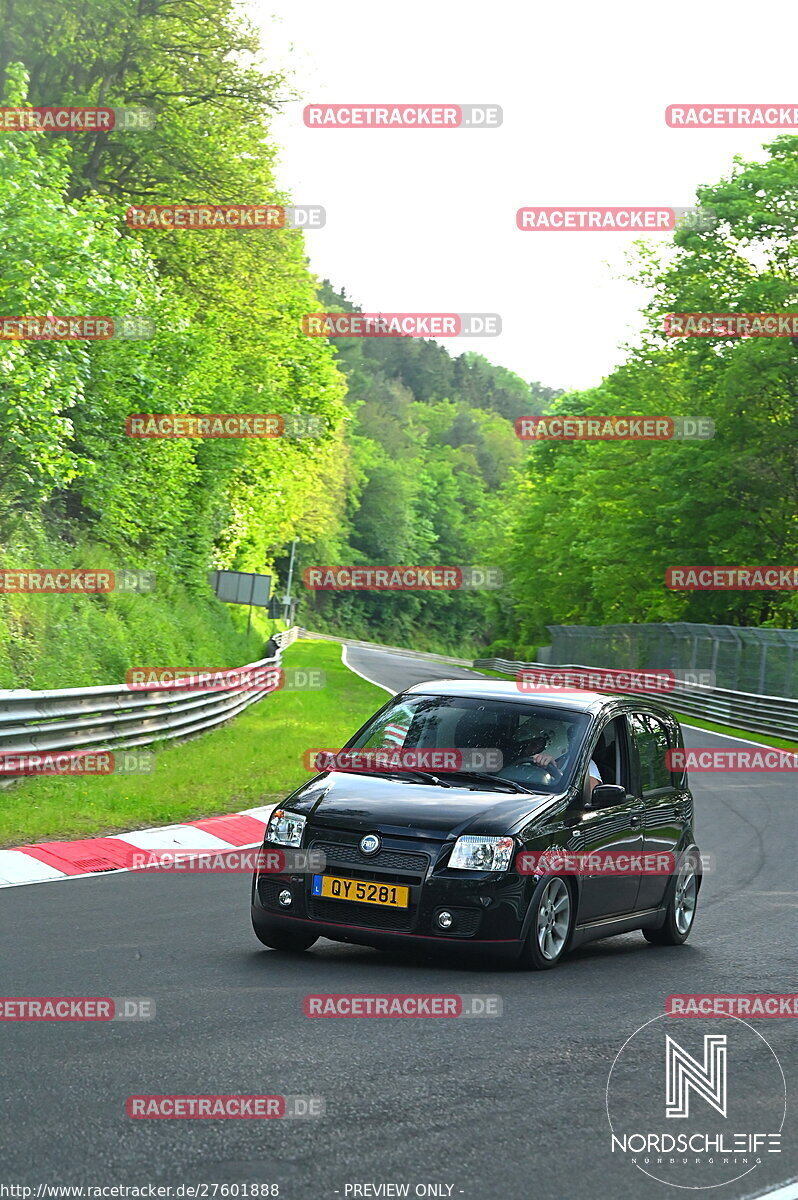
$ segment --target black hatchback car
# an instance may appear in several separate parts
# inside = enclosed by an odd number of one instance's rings
[[[701,880],[700,854],[693,835],[693,801],[684,772],[672,770],[668,752],[684,746],[679,724],[669,712],[650,700],[586,692],[521,694],[513,682],[475,679],[421,683],[394,697],[347,742],[346,750],[373,751],[367,770],[329,770],[306,782],[271,813],[264,843],[265,851],[291,847],[323,854],[324,870],[281,873],[256,870],[252,890],[252,922],[263,944],[284,951],[305,951],[320,937],[383,948],[412,944],[489,952],[537,969],[553,968],[567,951],[585,942],[639,929],[650,943],[674,945],[685,941],[692,927]],[[422,750],[459,750],[469,769],[405,769],[411,749],[417,763],[426,761]],[[474,769],[482,753],[493,751],[492,770]],[[393,752],[403,752],[402,767],[395,770]]]

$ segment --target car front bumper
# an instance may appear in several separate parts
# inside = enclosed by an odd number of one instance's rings
[[[524,922],[533,885],[531,879],[511,873],[434,870],[441,846],[407,839],[384,839],[382,852],[373,859],[366,859],[350,844],[336,843],[330,834],[311,843],[312,848],[326,847],[327,863],[324,874],[373,882],[403,885],[409,888],[409,907],[399,908],[312,895],[312,874],[255,873],[252,891],[252,918],[257,930],[289,932],[301,930],[337,940],[377,946],[423,945],[468,947],[512,957],[520,953]],[[446,910],[453,918],[447,929],[438,924],[438,915]],[[287,890],[291,895],[291,906],[281,906],[278,896]]]
[[[253,903],[251,909],[253,928],[267,940],[270,933],[307,933],[337,941],[387,950],[432,949],[443,954],[465,954],[513,961],[519,956],[522,946],[520,938],[507,940],[429,936],[413,933],[397,933],[370,927],[312,920],[272,913]]]

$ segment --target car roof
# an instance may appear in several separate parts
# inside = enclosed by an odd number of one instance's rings
[[[410,686],[403,694],[426,694],[456,697],[460,696],[483,699],[503,699],[549,705],[553,707],[592,711],[596,711],[607,703],[612,697],[595,692],[582,690],[549,692],[545,691],[521,691],[514,680],[488,679],[476,677],[472,679],[438,679]]]
[[[627,709],[647,709],[668,717],[673,716],[661,704],[645,695],[633,696],[576,689],[572,691],[520,691],[514,679],[489,679],[476,676],[470,679],[436,679],[413,685],[403,691],[402,695],[418,694],[503,700],[534,704],[539,707],[547,706],[553,709],[565,709],[595,715],[611,705]]]

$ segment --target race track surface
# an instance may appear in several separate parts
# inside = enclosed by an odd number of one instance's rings
[[[396,955],[322,941],[298,959],[261,948],[250,930],[247,875],[118,874],[6,889],[0,893],[3,994],[153,997],[158,1010],[152,1022],[0,1023],[2,1179],[18,1183],[107,1184],[275,1183],[289,1200],[355,1195],[346,1185],[401,1183],[447,1185],[439,1195],[543,1200],[607,1196],[643,1200],[678,1194],[611,1154],[604,1095],[609,1069],[620,1046],[641,1024],[661,1014],[672,992],[795,992],[798,907],[795,775],[693,775],[698,841],[717,868],[706,876],[692,938],[683,948],[653,948],[637,933],[586,946],[552,972],[530,973]],[[125,1116],[125,1098],[138,1093],[277,1093],[322,1096],[328,1110],[322,1120],[135,1121]],[[490,993],[502,997],[504,1014],[498,1019],[309,1020],[302,1013],[302,997],[309,992]],[[757,1020],[785,1069],[790,1101],[785,1149],[744,1179],[713,1192],[724,1200],[760,1194],[798,1175],[796,1020]],[[348,648],[350,666],[394,691],[433,677],[467,677],[468,671],[378,651]],[[687,729],[688,745],[732,744],[723,738]],[[650,1088],[650,1062],[639,1061],[639,1088]],[[754,1094],[766,1085],[753,1071],[745,1082]]]

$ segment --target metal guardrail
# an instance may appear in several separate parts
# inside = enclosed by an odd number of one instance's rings
[[[285,631],[279,632],[273,635],[273,640],[278,643],[281,651],[296,641],[299,636],[304,632],[298,626],[293,626]]]
[[[743,692],[697,684],[680,685],[678,681],[672,689],[656,695],[662,704],[683,714],[753,732],[779,736],[798,741],[798,700],[794,699]],[[474,660],[474,669],[494,670],[514,676],[523,669],[550,671],[565,671],[586,672],[607,670],[607,668],[574,664],[559,664],[515,661],[498,658]]]
[[[144,746],[169,739],[186,738],[213,728],[235,716],[270,692],[272,688],[249,689],[243,686],[210,689],[153,687],[147,689],[116,684],[41,691],[26,689],[0,690],[0,754],[36,754],[86,750],[109,750]],[[236,674],[280,665],[282,650],[295,641],[299,631],[293,628],[273,636],[279,650],[276,655],[235,669]]]

